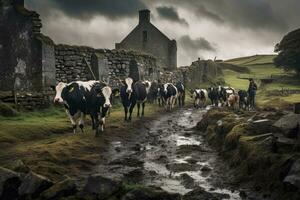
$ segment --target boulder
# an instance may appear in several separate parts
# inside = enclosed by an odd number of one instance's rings
[[[287,175],[284,179],[283,182],[288,184],[292,185],[297,188],[300,189],[300,159],[297,160],[293,163],[291,168]]]
[[[120,191],[122,185],[121,181],[112,179],[104,176],[100,174],[94,174],[89,177],[85,186],[84,187],[83,191],[86,193],[96,195],[100,199],[105,199]]]
[[[231,197],[227,194],[215,193],[208,192],[204,190],[205,189],[201,187],[197,187],[197,188],[190,192],[189,192],[183,196],[182,200],[217,200],[224,199],[228,199]]]
[[[151,187],[140,187],[135,189],[134,189],[125,194],[122,198],[122,200],[180,200],[181,198],[182,197],[178,194],[172,194],[162,190],[161,188]]]
[[[13,164],[12,166],[12,170],[16,172],[24,173],[28,173],[30,172],[30,168],[24,164],[22,160],[16,160]]]
[[[255,135],[269,133],[271,130],[272,122],[268,119],[260,119],[262,120],[257,120],[253,121],[250,123],[249,124],[248,130],[249,129],[248,133],[251,135]]]
[[[52,200],[74,195],[77,191],[77,188],[74,180],[68,178],[64,180],[55,184],[51,187],[45,191],[40,195],[41,199],[48,200]]]
[[[33,198],[35,198],[41,193],[52,186],[53,184],[53,182],[47,178],[33,172],[29,172],[24,178],[21,185],[19,189],[19,195],[22,196],[30,196]]]
[[[195,186],[195,182],[193,178],[187,174],[185,173],[184,173],[180,175],[180,179],[181,183],[185,188],[190,189],[194,188]]]
[[[6,200],[7,199],[14,199],[18,197],[18,189],[21,184],[21,182],[20,175],[17,173],[8,169],[0,167],[0,199]]]
[[[293,113],[285,115],[282,117],[277,121],[273,124],[273,126],[279,128],[283,130],[289,130],[295,128],[296,128],[298,123],[300,124],[300,114],[296,114]]]

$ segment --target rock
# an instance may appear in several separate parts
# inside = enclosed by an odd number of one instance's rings
[[[37,197],[40,193],[49,188],[53,185],[53,184],[54,183],[45,177],[37,174],[33,172],[29,172],[24,178],[22,183],[19,189],[19,195],[22,196],[30,196],[33,198]]]
[[[296,127],[299,122],[300,125],[300,114],[294,114],[293,113],[285,115],[282,117],[277,121],[273,124],[273,126],[279,128],[283,130],[288,130],[292,129]]]
[[[8,169],[0,167],[0,199],[6,200],[7,199],[14,199],[18,197],[18,189],[21,184],[21,182],[20,175],[17,173]]]
[[[172,164],[168,164],[167,163],[166,168],[169,170],[173,172],[177,172],[190,171],[195,171],[199,170],[199,166],[198,165],[194,165],[187,163],[170,163]]]
[[[162,190],[163,189],[152,187],[140,187],[130,191],[121,198],[123,200],[181,200],[181,196],[178,194],[172,194]]]
[[[187,174],[185,173],[180,175],[181,183],[185,188],[190,189],[194,188],[195,187],[195,183],[194,179],[190,176]]]
[[[30,172],[30,168],[24,164],[22,160],[17,160],[13,163],[12,168],[12,170],[17,172],[24,173],[28,173]]]
[[[242,190],[241,192],[240,190],[239,196],[244,199],[245,198],[247,198],[247,196],[246,192]]]
[[[256,120],[250,123],[249,122],[249,127],[251,131],[248,132],[252,135],[255,135],[269,133],[271,131],[271,127],[272,123],[269,119],[263,119],[261,120]]]
[[[122,183],[118,180],[114,180],[107,177],[105,177],[99,174],[94,174],[96,175],[91,175],[88,179],[86,184],[84,187],[83,191],[86,193],[96,195],[100,199],[105,199],[120,191]]]
[[[48,200],[53,200],[58,199],[60,198],[74,195],[77,191],[76,185],[74,180],[68,178],[64,180],[55,184],[51,187],[45,191],[40,195],[41,199]]]
[[[211,193],[206,191],[202,188],[198,186],[196,189],[190,192],[189,192],[183,196],[182,200],[215,200],[228,199],[231,197],[227,194],[215,193]]]
[[[140,169],[135,169],[125,174],[124,177],[127,183],[133,183],[135,184],[140,182],[141,181],[142,181],[144,174],[142,170]]]
[[[108,164],[111,165],[122,165],[132,167],[142,167],[144,163],[144,162],[139,160],[135,158],[127,157],[123,158],[122,158],[114,160]]]
[[[201,168],[202,173],[203,172],[208,172],[212,170],[209,166],[205,165]]]
[[[283,182],[286,183],[290,184],[298,188],[299,190],[300,188],[300,159],[297,160],[293,163],[291,168],[287,175],[284,179]]]

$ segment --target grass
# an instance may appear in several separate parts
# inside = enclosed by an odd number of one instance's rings
[[[286,90],[300,90],[300,82],[299,78],[295,77],[290,73],[287,73],[283,70],[274,66],[273,61],[274,55],[257,55],[253,56],[238,58],[225,61],[225,63],[238,66],[237,70],[233,67],[223,69],[224,74],[224,78],[226,85],[239,89],[243,89],[244,90],[248,89],[248,85],[249,83],[247,79],[239,79],[238,76],[245,77],[265,77],[273,75],[277,75],[284,76],[270,83],[261,84],[260,80],[255,80],[259,85],[259,89],[257,95],[257,100],[258,104],[263,105],[267,105],[268,101],[275,98],[288,103],[294,103],[300,101],[299,95],[295,94],[288,96],[283,95],[279,96],[274,96],[270,95],[271,90],[272,91],[285,89]],[[239,68],[247,68],[248,72],[239,70]]]
[[[87,125],[83,134],[79,129],[77,134],[73,134],[69,120],[62,108],[53,107],[45,110],[33,112],[21,113],[16,117],[0,117],[0,146],[6,150],[0,152],[0,166],[8,167],[13,169],[14,162],[20,159],[34,171],[51,179],[57,181],[63,179],[64,175],[71,176],[75,176],[84,171],[91,171],[98,161],[105,160],[105,157],[101,157],[100,152],[104,152],[104,148],[106,148],[110,140],[117,141],[128,138],[133,134],[140,134],[141,129],[146,121],[155,117],[160,113],[164,112],[162,108],[152,104],[147,104],[145,110],[145,119],[138,119],[136,116],[136,108],[133,113],[133,121],[130,123],[123,122],[124,115],[123,108],[119,106],[113,107],[112,111],[106,122],[106,128],[99,138],[95,138],[93,129],[91,129],[89,117],[87,117]]]

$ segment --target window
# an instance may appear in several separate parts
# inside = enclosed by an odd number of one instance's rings
[[[147,42],[148,38],[147,31],[143,31],[143,42]]]

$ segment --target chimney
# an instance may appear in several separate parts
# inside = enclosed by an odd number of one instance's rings
[[[146,9],[144,10],[140,10],[139,13],[139,21],[140,25],[142,23],[150,23],[150,10]]]

